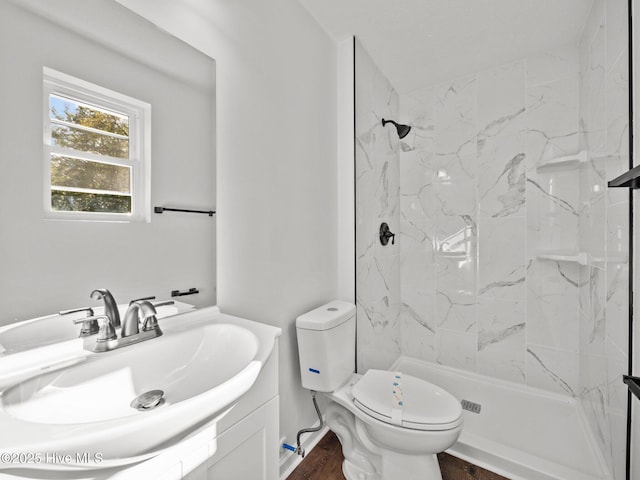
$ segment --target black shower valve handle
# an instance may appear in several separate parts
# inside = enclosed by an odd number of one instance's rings
[[[395,233],[391,232],[387,223],[383,222],[380,226],[379,232],[379,236],[381,244],[385,247],[389,242],[390,237],[391,239],[391,244],[394,245],[395,243]]]

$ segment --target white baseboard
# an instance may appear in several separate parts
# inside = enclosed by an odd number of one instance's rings
[[[280,458],[280,480],[285,480],[302,461],[302,457],[291,451],[287,451],[287,453]],[[322,429],[316,432],[305,434],[302,438],[301,446],[305,451],[305,456],[309,454],[311,451],[330,429],[325,425]],[[316,422],[313,426],[313,428],[319,426],[319,422]]]

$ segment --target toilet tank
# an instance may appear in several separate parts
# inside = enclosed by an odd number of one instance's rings
[[[355,370],[355,305],[347,302],[336,300],[297,317],[296,324],[302,386],[308,389],[323,392],[331,392],[335,390],[347,381]]]

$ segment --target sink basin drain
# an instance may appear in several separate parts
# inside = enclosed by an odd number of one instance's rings
[[[163,397],[164,393],[162,390],[151,390],[140,395],[133,399],[133,400],[130,404],[131,407],[141,411],[151,410],[162,405],[165,401]]]

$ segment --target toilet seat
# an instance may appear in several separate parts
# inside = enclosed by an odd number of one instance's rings
[[[462,410],[460,402],[448,392],[430,382],[398,372],[371,369],[353,386],[352,393],[355,406],[368,415],[385,423],[414,430],[433,431],[448,430],[458,427],[462,422]]]

